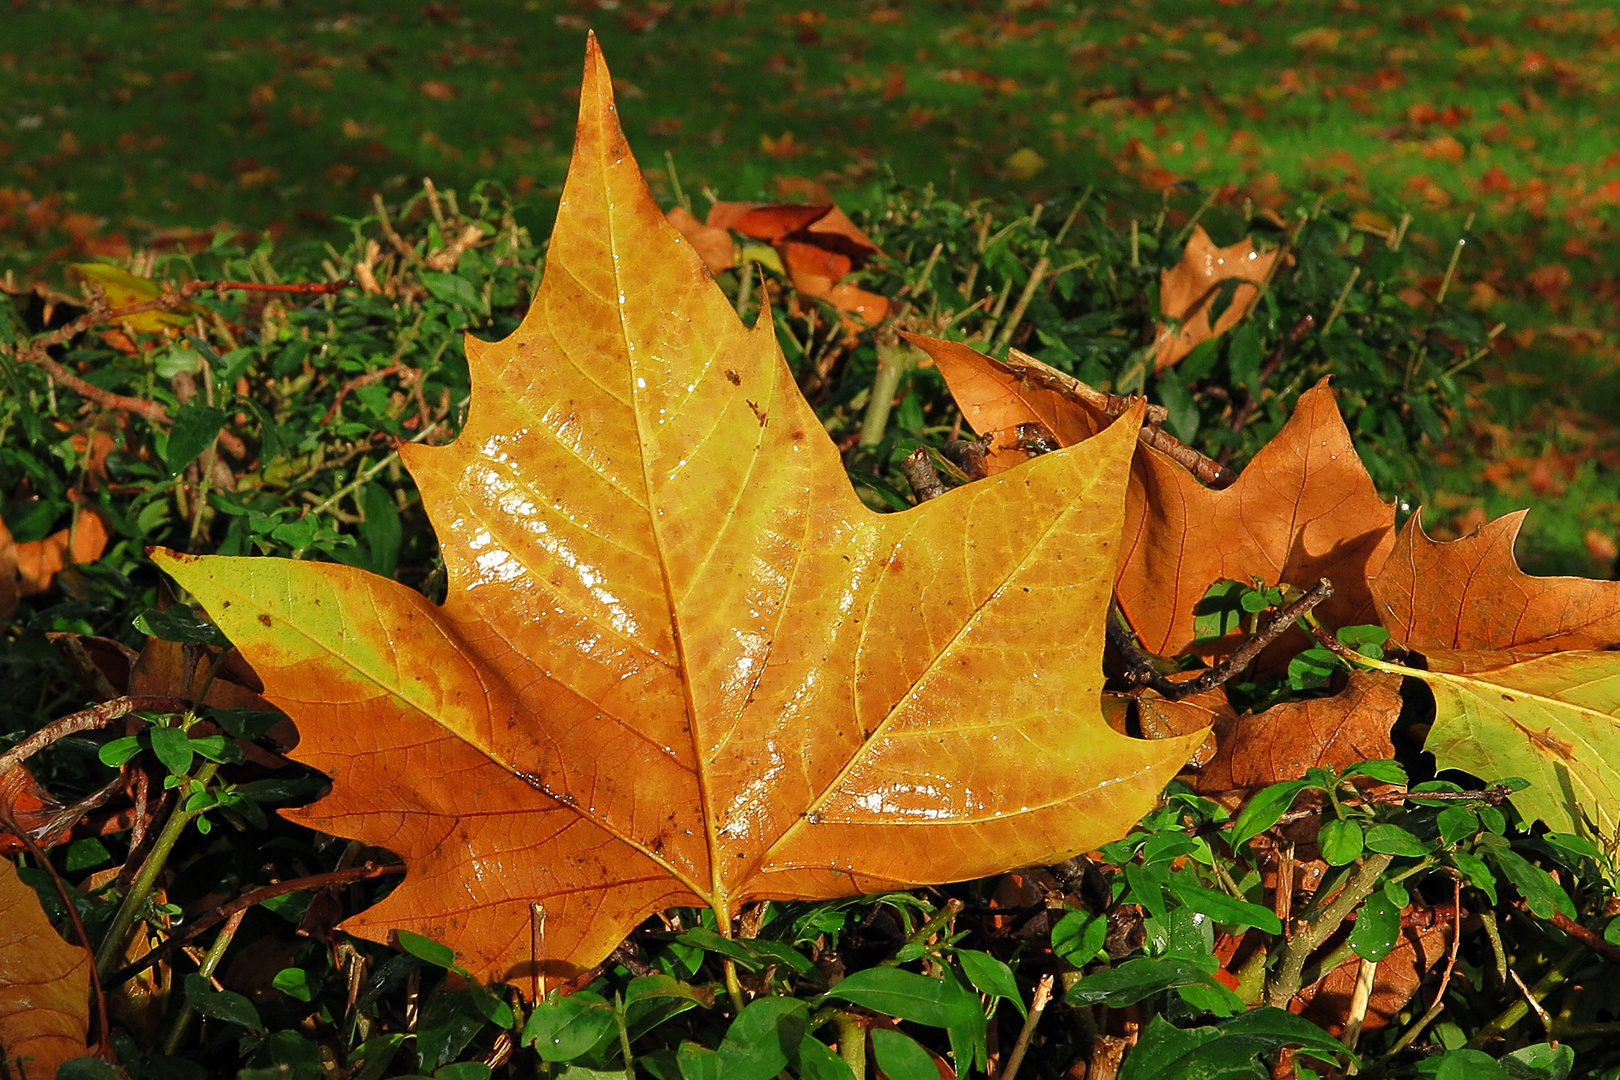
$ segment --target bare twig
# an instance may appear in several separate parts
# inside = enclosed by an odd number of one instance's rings
[[[125,967],[105,977],[102,982],[109,986],[120,985],[146,969],[166,959],[168,955],[213,926],[266,900],[292,892],[313,891],[376,877],[405,873],[405,867],[397,864],[381,864],[369,862],[343,870],[284,881],[260,888],[213,909],[182,930]]]
[[[134,712],[145,711],[170,713],[184,711],[192,703],[187,699],[163,696],[127,696],[114,699],[58,719],[15,745],[0,758],[0,777],[4,775],[45,747],[69,735],[110,726],[114,721]]]
[[[1285,1009],[1301,986],[1301,977],[1309,956],[1335,933],[1356,906],[1370,894],[1393,859],[1391,855],[1379,853],[1367,856],[1338,893],[1325,903],[1317,903],[1298,921],[1293,939],[1281,948],[1277,965],[1266,989],[1268,1004]]]
[[[927,501],[944,494],[945,487],[925,448],[919,447],[902,461],[900,468],[913,490],[919,503]]]
[[[998,1080],[1015,1080],[1035,1030],[1051,997],[1055,978],[1053,974],[1049,973],[1042,976],[1035,990],[1030,1008],[1018,1037]]]
[[[1227,659],[1190,680],[1179,682],[1168,679],[1153,666],[1153,658],[1143,650],[1116,599],[1112,603],[1107,627],[1108,641],[1117,648],[1129,667],[1123,678],[1129,685],[1151,688],[1167,700],[1176,701],[1216,688],[1244,669],[1291,626],[1333,593],[1332,583],[1324,577],[1309,592],[1277,612],[1276,617],[1262,629],[1241,643]]]
[[[1550,918],[1545,920],[1612,962],[1620,964],[1620,947],[1611,944],[1595,932],[1559,911],[1554,910]],[[1529,912],[1528,904],[1520,897],[1514,901],[1514,906],[1522,911]]]

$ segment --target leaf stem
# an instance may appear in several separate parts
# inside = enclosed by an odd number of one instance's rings
[[[1310,955],[1334,933],[1355,907],[1371,893],[1392,861],[1394,856],[1380,853],[1367,857],[1340,892],[1315,915],[1304,920],[1291,941],[1283,945],[1277,967],[1267,989],[1268,1002],[1275,1007],[1285,1008],[1301,987],[1303,970]]]
[[[135,919],[148,900],[173,848],[188,824],[202,813],[202,809],[191,811],[185,810],[183,802],[178,801],[114,916],[102,941],[96,957],[97,976],[105,976],[121,953]],[[218,763],[206,761],[191,782],[205,786],[217,773]]]
[[[895,394],[908,366],[908,347],[899,343],[885,343],[879,340],[876,346],[878,362],[866,408],[859,445],[868,448],[879,445],[883,440]]]
[[[839,1055],[852,1072],[855,1080],[865,1080],[867,1028],[861,1017],[841,1010],[834,1013],[833,1019],[837,1032]]]
[[[1004,1069],[1000,1073],[999,1080],[1015,1080],[1017,1074],[1041,1017],[1052,996],[1054,976],[1049,973],[1042,976],[1035,990],[1030,1008]]]
[[[199,965],[198,973],[206,979],[211,978],[247,912],[244,909],[232,915],[220,931]],[[182,1003],[164,1048],[164,1053],[172,1056],[177,1054],[195,1011],[188,1001]]]

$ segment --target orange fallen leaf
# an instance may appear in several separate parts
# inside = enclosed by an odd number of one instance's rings
[[[729,232],[723,228],[719,228],[699,222],[688,210],[681,206],[674,206],[666,214],[667,219],[693,247],[711,273],[718,273],[736,265],[736,249]]]
[[[1138,412],[1073,450],[894,515],[869,512],[854,493],[835,447],[797,388],[766,319],[749,330],[650,197],[619,125],[607,69],[590,38],[578,132],[540,290],[523,325],[503,343],[466,339],[475,395],[466,427],[454,445],[404,449],[438,532],[451,583],[442,608],[391,580],[332,563],[156,554],[157,562],[201,601],[300,727],[298,758],[332,777],[332,794],[296,816],[314,827],[394,848],[410,867],[404,884],[347,926],[375,939],[402,927],[443,940],[481,977],[512,981],[537,969],[565,976],[598,962],[648,913],[674,904],[709,906],[723,931],[752,899],[842,897],[882,888],[976,877],[1063,859],[1125,833],[1201,737],[1145,741],[1112,734],[1100,713],[1103,631]],[[531,937],[531,904],[548,909],[543,944]]]
[[[1445,957],[1453,928],[1450,922],[1435,922],[1426,926],[1403,925],[1395,948],[1378,963],[1362,1028],[1363,1032],[1377,1030],[1389,1024],[1412,1000],[1426,975]],[[1335,1038],[1342,1034],[1362,961],[1353,956],[1320,979],[1302,989],[1290,1004],[1290,1009],[1317,1024]]]
[[[83,509],[77,513],[74,524],[43,539],[16,544],[14,554],[19,596],[34,595],[48,590],[55,576],[68,566],[92,562],[100,558],[106,548],[109,538],[106,522],[99,510]],[[0,539],[0,547],[12,538],[7,531]]]
[[[1447,665],[1446,670],[1481,670],[1540,654],[1570,650],[1601,650],[1620,642],[1620,582],[1567,577],[1534,577],[1521,571],[1513,554],[1514,544],[1527,511],[1518,511],[1493,520],[1458,540],[1440,543],[1429,538],[1415,513],[1403,529],[1391,555],[1371,583],[1380,619],[1396,641]]]
[[[855,313],[869,326],[882,321],[890,311],[888,299],[844,282],[843,278],[882,252],[837,206],[829,204],[771,204],[716,202],[705,220],[708,227],[731,230],[771,243],[779,253],[796,290],[806,295],[826,300],[840,311]]]
[[[27,1076],[52,1077],[64,1061],[88,1055],[90,955],[82,948],[63,941],[44,914],[35,891],[21,881],[11,860],[0,858],[0,1051],[9,1062],[20,1059]]]
[[[1177,329],[1161,323],[1155,342],[1155,368],[1160,371],[1178,362],[1199,345],[1236,325],[1259,296],[1259,284],[1267,277],[1281,250],[1257,253],[1250,238],[1224,248],[1217,248],[1201,226],[1196,226],[1177,267],[1161,272],[1160,309],[1164,317],[1179,321]],[[1211,327],[1209,313],[1225,282],[1232,279],[1240,282],[1228,306]]]
[[[1394,542],[1393,507],[1383,503],[1359,458],[1325,380],[1300,396],[1293,416],[1229,486],[1218,490],[1207,487],[1184,465],[1150,446],[1138,446],[1128,493],[1123,551],[1117,584],[1118,597],[1145,648],[1164,657],[1185,652],[1195,639],[1195,610],[1210,585],[1221,580],[1250,580],[1308,588],[1325,576],[1334,581],[1335,593],[1316,610],[1331,627],[1376,622],[1367,578],[1381,567]],[[907,336],[933,358],[969,424],[977,433],[994,437],[986,470],[994,474],[1029,460],[1008,435],[1020,424],[1041,423],[1061,445],[1073,445],[1103,427],[1107,415],[1081,398],[1074,379],[1026,359],[1017,365],[1004,364],[963,345],[919,336]]]
[[[1319,766],[1337,770],[1359,761],[1393,758],[1395,750],[1389,733],[1402,708],[1399,677],[1380,673],[1356,672],[1345,689],[1335,696],[1286,702],[1259,713],[1228,720],[1215,728],[1218,747],[1213,757],[1191,781],[1195,790],[1205,793],[1255,789],[1304,776],[1308,769]]]

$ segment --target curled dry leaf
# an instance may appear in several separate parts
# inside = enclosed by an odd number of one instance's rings
[[[25,1059],[26,1076],[53,1077],[62,1062],[88,1054],[90,956],[84,949],[63,941],[44,914],[34,890],[20,880],[15,865],[8,859],[0,859],[0,1051],[8,1062]]]
[[[735,245],[728,230],[704,224],[696,219],[688,210],[681,206],[675,206],[665,213],[668,220],[692,246],[711,273],[717,274],[736,265],[736,252]]]
[[[675,904],[710,906],[723,928],[752,899],[841,897],[880,888],[976,877],[1063,859],[1122,834],[1148,809],[1198,739],[1133,740],[1109,731],[1099,711],[1104,626],[1138,412],[1077,448],[890,516],[865,509],[776,345],[769,319],[749,330],[652,201],[618,123],[607,67],[590,39],[575,148],[540,289],[523,325],[503,343],[466,342],[475,393],[467,425],[454,445],[402,447],[440,538],[451,585],[442,608],[392,581],[337,564],[157,554],[158,562],[200,600],[300,726],[299,758],[333,777],[333,793],[297,816],[323,830],[394,848],[410,866],[406,882],[348,928],[377,939],[400,927],[442,939],[480,978],[516,980],[537,968],[563,976],[598,962],[649,912]],[[548,909],[543,955],[531,950],[530,904]]]
[[[1446,663],[1459,671],[1496,667],[1528,656],[1564,650],[1603,649],[1620,642],[1620,582],[1564,577],[1533,577],[1520,570],[1512,550],[1527,511],[1517,511],[1480,526],[1470,535],[1449,543],[1429,539],[1415,513],[1406,524],[1392,553],[1371,584],[1380,619],[1396,641],[1431,658],[1430,668]]]
[[[1390,731],[1401,710],[1400,677],[1383,673],[1355,672],[1342,692],[1329,697],[1286,702],[1259,713],[1216,724],[1218,750],[1191,784],[1200,793],[1255,789],[1302,777],[1308,769],[1319,766],[1337,770],[1359,761],[1389,759],[1395,755]]]
[[[705,227],[732,231],[773,244],[798,293],[826,300],[840,311],[853,313],[870,326],[882,321],[889,312],[889,300],[841,280],[881,251],[835,204],[770,204],[718,202],[711,207]]]
[[[1316,612],[1332,627],[1376,621],[1368,577],[1382,567],[1394,540],[1394,507],[1383,503],[1363,466],[1325,380],[1300,396],[1293,416],[1229,486],[1219,490],[1204,486],[1188,467],[1149,445],[1137,447],[1127,499],[1125,545],[1117,586],[1119,600],[1146,649],[1161,656],[1176,656],[1193,645],[1195,611],[1209,586],[1220,580],[1250,580],[1308,588],[1325,576],[1334,582],[1335,592]],[[1063,446],[1082,441],[1106,424],[1106,414],[1073,389],[1074,380],[1042,365],[1004,365],[962,344],[917,336],[909,338],[932,356],[969,424],[980,434],[996,436],[988,471],[1001,471],[1029,459],[1008,444],[1005,433],[1023,423],[1041,422]]]
[[[1139,725],[1143,737],[1157,739],[1189,735],[1205,731],[1205,738],[1188,762],[1188,768],[1198,769],[1207,765],[1218,751],[1218,733],[1232,724],[1236,717],[1223,689],[1218,688],[1175,701],[1166,700],[1151,690],[1141,691],[1137,699]]]
[[[1258,253],[1249,237],[1226,248],[1217,248],[1203,228],[1196,225],[1177,267],[1161,272],[1160,307],[1164,317],[1180,321],[1177,329],[1161,323],[1155,342],[1155,368],[1160,371],[1180,361],[1198,345],[1237,325],[1259,296],[1259,284],[1267,277],[1281,250]],[[1225,282],[1233,279],[1240,281],[1229,305],[1212,326],[1208,315]]]

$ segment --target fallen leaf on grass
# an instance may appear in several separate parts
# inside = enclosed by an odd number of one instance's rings
[[[402,448],[439,535],[451,583],[442,608],[394,582],[337,564],[157,554],[158,562],[202,602],[301,728],[298,758],[332,776],[333,793],[297,816],[320,829],[394,848],[410,866],[406,882],[348,928],[376,939],[402,928],[440,938],[480,977],[512,981],[538,968],[564,976],[600,961],[647,913],[675,904],[710,906],[723,927],[751,899],[838,897],[903,885],[964,879],[1060,860],[1121,835],[1148,809],[1198,739],[1134,740],[1109,732],[1100,711],[1102,637],[1138,412],[1078,448],[891,516],[867,511],[851,488],[836,449],[796,387],[766,319],[750,331],[652,201],[620,130],[606,67],[590,39],[578,134],[541,287],[522,327],[503,343],[466,339],[475,394],[466,428],[452,446]],[[543,955],[531,947],[531,903],[548,908]]]
[[[35,891],[21,881],[11,860],[0,858],[0,1051],[8,1062],[24,1059],[21,1066],[29,1077],[53,1077],[62,1062],[88,1054],[90,956],[84,949],[64,942],[44,914]]]
[[[1250,238],[1224,248],[1217,248],[1201,226],[1195,226],[1178,266],[1161,272],[1160,305],[1162,316],[1178,321],[1176,328],[1167,323],[1160,325],[1155,342],[1155,370],[1162,370],[1180,361],[1198,345],[1236,326],[1259,296],[1259,284],[1267,277],[1280,252],[1279,248],[1263,254],[1256,251]],[[1211,326],[1210,313],[1226,282],[1235,279],[1239,282],[1228,305]]]
[[[1243,716],[1216,725],[1217,749],[1215,755],[1191,781],[1195,790],[1204,793],[1254,789],[1303,777],[1308,769],[1319,766],[1337,770],[1359,761],[1394,758],[1390,731],[1402,708],[1399,677],[1384,673],[1354,672],[1344,690],[1334,696],[1286,702],[1254,715]]]
[[[1383,503],[1363,466],[1325,380],[1300,396],[1293,416],[1228,488],[1207,488],[1188,468],[1152,447],[1138,446],[1128,490],[1124,547],[1117,584],[1119,600],[1146,649],[1160,656],[1175,656],[1190,648],[1195,638],[1195,611],[1210,585],[1218,581],[1260,578],[1268,585],[1287,584],[1309,589],[1322,577],[1331,578],[1336,592],[1316,610],[1334,628],[1376,621],[1368,577],[1382,567],[1394,540],[1394,507]],[[1006,365],[959,343],[908,335],[933,358],[970,426],[993,439],[986,471],[996,474],[1028,460],[1007,434],[1023,423],[1041,423],[1065,446],[1083,441],[1108,422],[1105,413],[1082,400],[1074,379],[1041,365]]]
[[[1564,577],[1534,577],[1521,571],[1512,550],[1527,511],[1516,511],[1481,526],[1468,536],[1446,543],[1429,539],[1415,513],[1402,531],[1395,548],[1371,584],[1380,619],[1396,641],[1423,654],[1446,653],[1429,664],[1454,663],[1461,670],[1493,667],[1532,655],[1565,650],[1603,649],[1620,641],[1620,582]]]
[[[56,575],[71,565],[93,562],[104,553],[109,537],[106,523],[98,510],[80,510],[72,526],[40,540],[17,543],[4,523],[0,521],[0,618],[10,617],[21,597],[43,593],[49,589]]]
[[[889,312],[889,300],[841,280],[881,251],[835,204],[766,204],[719,201],[712,206],[706,220],[706,227],[733,231],[771,243],[780,256],[797,292],[826,300],[841,311],[854,313],[870,326],[882,321]]]
[[[683,206],[675,206],[665,213],[668,220],[693,247],[711,273],[718,273],[736,265],[736,254],[735,245],[729,232],[725,229],[707,225],[699,221]]]

